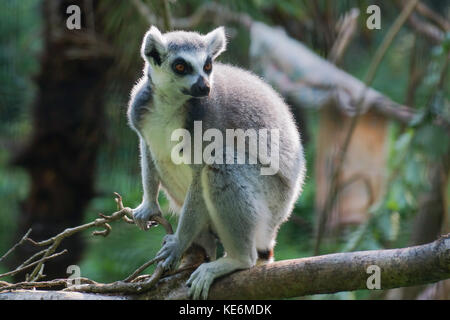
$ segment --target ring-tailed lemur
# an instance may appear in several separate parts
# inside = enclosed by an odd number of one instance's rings
[[[300,192],[305,173],[305,163],[300,137],[289,108],[272,88],[256,76],[239,68],[213,61],[225,50],[226,42],[224,28],[220,27],[205,35],[193,32],[177,31],[163,34],[153,25],[144,37],[141,53],[145,61],[144,75],[132,90],[128,111],[129,122],[140,138],[141,163],[143,187],[143,201],[134,211],[135,222],[142,229],[147,229],[150,217],[161,212],[157,199],[160,186],[164,190],[172,207],[179,215],[179,223],[175,234],[166,236],[161,249],[156,257],[161,258],[164,269],[174,268],[185,250],[193,243],[202,244],[211,261],[199,266],[189,279],[190,294],[194,299],[207,298],[209,288],[215,278],[238,269],[245,269],[255,265],[257,258],[271,260],[279,226],[287,219]],[[203,131],[213,128],[223,133],[228,129],[279,129],[278,151],[279,169],[275,175],[261,175],[262,161],[255,164],[175,164],[171,158],[171,152],[176,142],[171,139],[172,132],[180,127],[192,131],[194,121],[202,121]],[[216,248],[215,235],[220,240],[227,254],[215,261]],[[229,153],[230,149],[225,148],[222,152]]]

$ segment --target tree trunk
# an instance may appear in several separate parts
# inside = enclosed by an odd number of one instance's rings
[[[46,239],[70,226],[79,225],[82,221],[82,214],[93,194],[97,155],[103,133],[103,105],[102,101],[105,84],[105,75],[111,60],[92,29],[88,28],[85,20],[88,11],[94,9],[86,6],[91,1],[61,1],[45,0],[42,4],[44,19],[44,47],[41,60],[41,70],[36,82],[38,90],[33,110],[33,124],[32,135],[28,144],[15,158],[14,163],[24,168],[30,176],[30,190],[27,198],[22,205],[19,220],[18,238],[22,236],[28,228],[32,228],[31,237],[35,240]],[[67,276],[66,271],[67,266],[76,263],[82,254],[83,245],[80,236],[74,236],[61,245],[70,252],[60,259],[57,264],[47,264],[44,271],[48,279]],[[66,25],[66,19],[71,15],[66,13],[66,8],[73,3],[81,8],[81,30],[69,30]],[[30,246],[23,246],[16,252],[15,263],[22,262],[36,250]]]

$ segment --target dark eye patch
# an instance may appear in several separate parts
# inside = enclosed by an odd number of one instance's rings
[[[181,75],[185,75],[191,73],[193,70],[192,66],[182,58],[178,58],[174,60],[172,64],[172,68],[175,73]]]
[[[212,61],[211,57],[208,57],[205,62],[203,68],[203,69],[208,75],[212,70]]]

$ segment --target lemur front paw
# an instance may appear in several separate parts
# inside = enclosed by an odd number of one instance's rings
[[[137,208],[133,209],[133,216],[135,224],[141,229],[144,230],[148,230],[152,226],[152,222],[150,221],[152,217],[157,215],[161,215],[161,211],[159,206],[157,202],[149,202],[143,201]]]
[[[215,278],[214,274],[211,269],[212,263],[203,263],[193,272],[187,282],[189,289],[189,295],[195,300],[201,299],[206,300],[208,296],[209,289]]]
[[[183,252],[182,247],[176,235],[166,235],[164,238],[162,247],[155,257],[157,259],[162,259],[162,265],[165,270],[173,270],[180,259]]]

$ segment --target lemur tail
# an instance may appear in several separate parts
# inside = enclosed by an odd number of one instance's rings
[[[273,262],[274,258],[274,252],[272,247],[271,249],[263,250],[257,250],[258,258],[257,264],[261,264]]]

